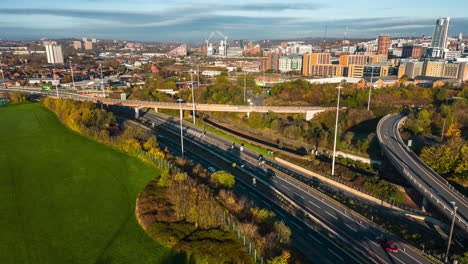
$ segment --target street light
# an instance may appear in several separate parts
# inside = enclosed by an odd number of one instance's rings
[[[246,100],[246,72],[242,69],[244,72],[244,104]]]
[[[451,203],[453,207],[453,216],[450,230],[448,242],[447,249],[445,257],[445,262],[448,262],[449,257],[449,253],[453,232],[456,216],[457,211],[458,207],[454,204],[456,204],[453,200]]]
[[[55,82],[56,93],[57,99],[60,99],[58,89],[57,82]],[[55,68],[53,68],[53,73],[52,71],[53,77],[54,82],[55,80]]]
[[[70,61],[70,68],[72,80],[73,86],[73,88],[76,92],[75,82],[74,81],[74,77],[72,65],[72,57],[69,57]]]
[[[183,131],[183,119],[182,104],[183,100],[179,98],[178,100],[177,98],[177,102],[179,102],[180,110],[180,129],[181,145],[181,149],[182,157],[184,157],[184,148]]]
[[[2,73],[2,79],[4,87],[4,88],[8,88],[6,86],[4,74],[3,69],[3,64],[0,60],[0,69]]]
[[[332,163],[332,168],[331,175],[334,176],[335,163],[336,153],[336,147],[338,124],[339,107],[340,97],[340,92],[343,87],[340,85],[336,87],[338,90],[337,102],[336,113],[336,120],[335,124],[334,141],[333,154]]]
[[[100,67],[101,81],[101,87],[103,92],[103,96],[105,97],[104,84],[103,79],[102,64],[101,62]]]
[[[367,111],[371,110],[370,109],[370,106],[371,94],[373,83],[373,77],[374,73],[373,68],[375,67],[371,66],[371,85],[369,89],[369,94],[368,98]]]
[[[194,90],[193,84],[192,69],[190,69],[191,86],[192,92],[192,108],[193,122],[195,126],[196,123],[196,118],[195,107]]]

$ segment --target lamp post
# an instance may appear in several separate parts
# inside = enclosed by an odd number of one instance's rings
[[[338,90],[337,102],[336,113],[335,129],[334,136],[334,142],[333,153],[332,164],[332,168],[331,175],[334,176],[335,163],[336,153],[336,144],[337,138],[338,122],[339,110],[340,94],[342,88],[344,88],[340,85],[336,87]]]
[[[72,80],[73,88],[76,92],[75,82],[74,81],[74,77],[72,65],[72,59],[73,58],[69,57],[70,61],[70,68]]]
[[[6,86],[4,74],[3,68],[3,64],[0,60],[0,68],[2,75],[2,79],[4,87],[5,89],[6,87]]]
[[[103,92],[103,96],[105,97],[104,84],[103,79],[102,64],[101,62],[100,67],[101,83],[101,88]]]
[[[196,118],[195,107],[194,90],[193,82],[192,69],[190,71],[191,84],[192,94],[192,108],[193,122],[195,126],[196,123]]]
[[[57,99],[60,99],[58,90],[58,86],[56,82],[55,83],[56,93]],[[56,80],[55,75],[55,69],[54,67],[52,72],[53,76],[53,80],[55,81]]]
[[[373,68],[375,67],[371,66],[371,85],[369,89],[369,94],[368,98],[367,111],[371,110],[370,109],[370,104],[371,96],[372,86],[374,85],[373,82],[373,77],[374,73]]]
[[[244,104],[246,101],[246,73],[244,70]]]
[[[457,211],[458,207],[456,206],[454,201],[451,202],[451,203],[453,206],[453,216],[450,230],[448,242],[447,249],[445,257],[445,261],[447,264],[449,257],[449,251],[450,249],[453,232],[456,216]]]
[[[183,131],[183,119],[182,104],[183,100],[181,99],[177,99],[177,102],[179,102],[180,110],[180,129],[181,145],[181,149],[182,157],[184,157],[184,148]]]

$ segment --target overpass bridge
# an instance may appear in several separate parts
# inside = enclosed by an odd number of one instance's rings
[[[399,171],[412,185],[417,190],[422,194],[426,202],[428,201],[448,218],[452,219],[456,211],[455,222],[458,227],[468,234],[468,203],[465,197],[451,186],[448,182],[429,167],[413,152],[405,144],[400,135],[399,129],[407,117],[399,113],[395,115],[387,115],[380,120],[377,127],[377,136],[384,152],[391,162]],[[455,212],[453,203],[458,208]]]
[[[104,98],[95,97],[73,93],[59,92],[59,98],[68,98],[80,101],[90,101],[95,103],[99,103],[107,105],[117,105],[126,106],[134,108],[136,117],[139,117],[139,109],[144,108],[153,108],[156,112],[159,109],[193,110],[194,106],[196,111],[230,112],[238,112],[247,113],[248,117],[252,112],[265,113],[272,112],[277,113],[304,114],[304,118],[308,120],[312,119],[316,114],[328,110],[334,110],[334,107],[325,107],[289,106],[263,106],[241,105],[213,104],[201,104],[195,103],[195,106],[191,103],[156,102],[152,101],[127,100]],[[57,97],[57,92],[43,91],[37,88],[12,87],[6,89],[2,88],[1,91],[13,91],[32,92],[52,97]]]

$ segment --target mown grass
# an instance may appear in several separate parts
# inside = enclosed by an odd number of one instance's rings
[[[139,191],[152,179],[159,174],[154,168],[110,147],[82,136],[68,129],[61,124],[55,115],[38,104],[8,105],[0,108],[0,212],[0,263],[107,263],[184,263],[185,258],[150,238],[137,223],[135,216],[135,201]]]

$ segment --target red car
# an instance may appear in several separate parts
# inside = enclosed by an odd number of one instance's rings
[[[399,249],[396,243],[392,241],[388,241],[386,238],[382,237],[377,237],[377,239],[376,239],[378,243],[387,250],[393,252],[398,252],[399,250]]]

